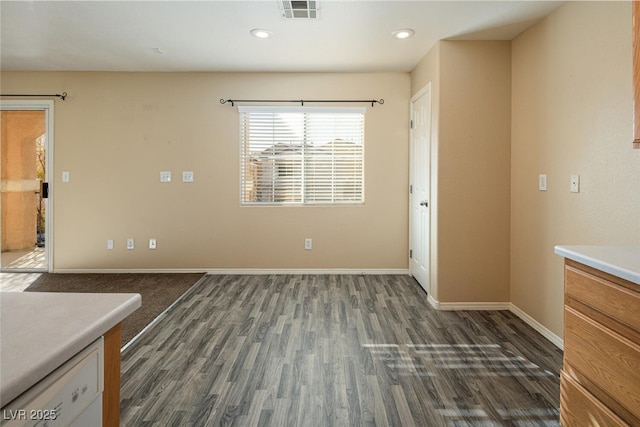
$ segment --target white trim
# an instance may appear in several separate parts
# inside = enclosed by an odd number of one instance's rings
[[[532,317],[518,307],[512,303],[510,303],[509,311],[513,313],[543,336],[550,341],[557,347],[562,350],[564,350],[564,340],[552,332]]]
[[[200,273],[204,274],[207,273],[207,269],[203,268],[199,269],[194,269],[188,268],[182,269],[178,268],[174,269],[146,269],[142,268],[138,269],[90,269],[92,268],[84,269],[66,269],[55,269],[53,273],[75,273],[79,274],[88,273],[119,273],[188,273]]]
[[[276,274],[299,275],[321,275],[325,274],[358,275],[408,275],[409,273],[408,269],[214,269],[212,270],[207,270],[207,274],[215,275],[216,274],[238,274],[253,275]]]
[[[53,272],[53,268],[54,264],[53,260],[54,218],[54,194],[55,190],[54,159],[54,100],[0,100],[0,110],[20,110],[45,111],[45,132],[47,140],[46,144],[46,171],[45,182],[49,182],[49,196],[46,200],[45,219],[46,228],[45,233],[45,251],[46,265],[44,270],[36,269],[32,271],[42,272],[43,270],[47,272]],[[9,270],[17,272],[21,271],[28,272],[33,270],[19,269]]]
[[[502,302],[468,302],[442,303],[436,300],[430,295],[427,296],[428,301],[433,308],[443,311],[464,310],[473,310],[477,311],[486,310],[508,310],[530,326],[557,347],[561,350],[564,350],[564,340],[552,332],[532,317],[511,302],[506,303]]]
[[[416,101],[422,96],[431,90],[431,81],[429,81],[426,85],[421,88],[410,100],[410,103],[414,103]]]
[[[443,311],[488,311],[509,310],[511,305],[509,302],[440,302],[428,295],[428,301],[435,309]]]
[[[56,185],[55,186],[54,147],[54,101],[41,101],[49,106],[45,108],[46,128],[47,126],[46,135],[47,140],[46,151],[46,179],[49,184],[49,196],[46,203],[45,222],[46,226],[45,235],[45,254],[47,266],[46,265],[47,272],[53,271],[54,265],[54,255],[53,250],[54,238],[54,212]]]
[[[212,275],[272,275],[276,274],[297,275],[316,275],[331,274],[354,275],[409,275],[408,269],[254,269],[250,268],[244,269],[212,269],[208,268],[194,269],[188,269],[56,269],[54,273],[200,273]]]

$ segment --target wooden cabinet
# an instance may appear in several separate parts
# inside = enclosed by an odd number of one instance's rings
[[[561,425],[565,427],[606,426],[640,426],[640,285],[630,282],[565,258],[565,298],[564,361],[561,376]]]
[[[104,385],[102,407],[102,427],[118,427],[120,419],[120,396],[121,356],[120,352],[121,344],[121,323],[119,323],[104,334]]]

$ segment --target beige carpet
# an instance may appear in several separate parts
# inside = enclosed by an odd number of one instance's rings
[[[187,273],[183,274],[165,273],[147,273],[79,274],[56,274],[44,273],[24,291],[27,292],[63,292],[86,293],[139,293],[142,297],[142,306],[122,322],[122,346],[126,344],[185,292],[203,277],[204,273]],[[69,316],[69,321],[73,321],[73,317]]]

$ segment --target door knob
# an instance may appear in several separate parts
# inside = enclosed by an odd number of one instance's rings
[[[420,206],[424,206],[427,207],[428,205],[428,201],[424,200],[425,201],[420,202]]]

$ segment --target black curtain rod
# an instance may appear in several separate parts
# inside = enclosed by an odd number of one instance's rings
[[[62,94],[0,94],[0,97],[57,97],[63,100],[67,97],[67,93],[63,92]]]
[[[376,103],[383,105],[384,103],[384,99],[376,100],[246,100],[220,99],[220,103],[223,104],[230,103],[232,107],[235,106],[235,103],[300,103],[303,107],[305,102],[310,103],[371,103],[372,108]]]

